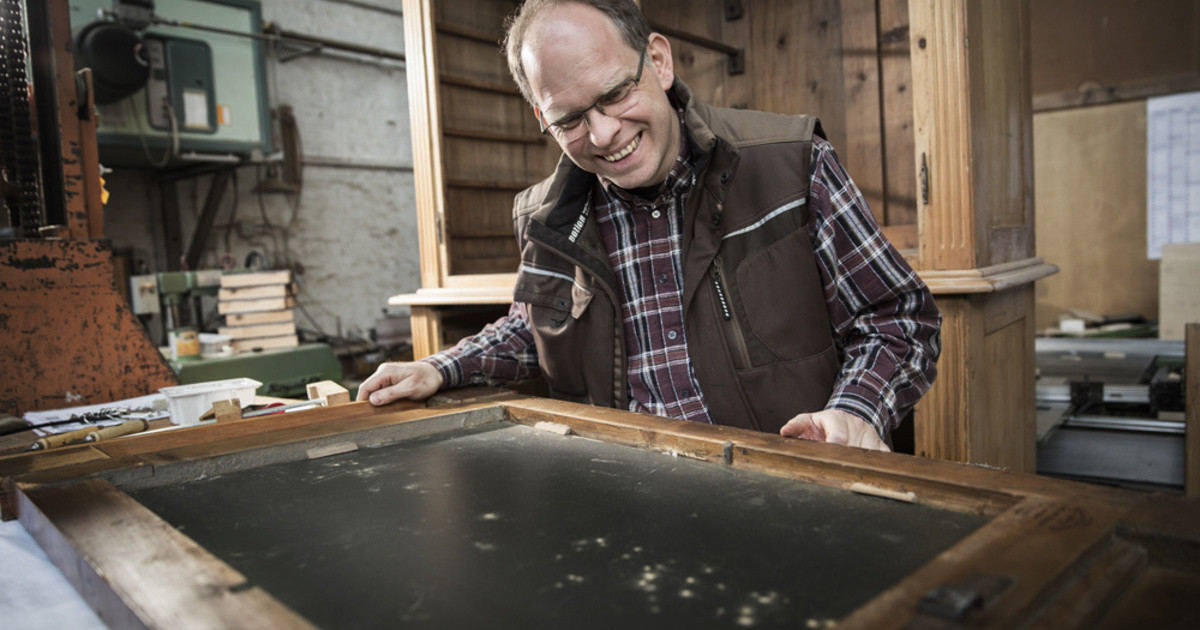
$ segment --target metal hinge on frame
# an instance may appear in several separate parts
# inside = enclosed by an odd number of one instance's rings
[[[906,630],[945,630],[951,628],[959,628],[968,625],[972,616],[990,605],[1014,583],[1012,577],[976,572],[953,584],[945,584],[937,587],[924,594],[918,606],[917,614],[904,629]]]
[[[921,156],[920,181],[921,196],[923,205],[928,205],[929,201],[929,177],[926,154],[922,152]]]

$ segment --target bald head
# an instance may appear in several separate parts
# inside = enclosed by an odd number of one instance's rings
[[[524,98],[533,106],[538,106],[530,90],[526,61],[527,55],[522,53],[528,46],[530,38],[536,36],[539,29],[544,36],[546,30],[536,28],[542,18],[564,13],[556,9],[578,9],[585,6],[606,16],[610,28],[614,29],[621,42],[633,51],[641,51],[646,45],[652,31],[641,12],[632,0],[528,0],[507,19],[505,38],[502,43],[510,71]]]

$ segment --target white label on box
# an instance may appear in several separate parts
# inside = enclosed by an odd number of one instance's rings
[[[208,115],[207,100],[207,94],[204,90],[190,89],[184,89],[183,93],[184,107],[184,128],[192,128],[209,129],[211,126]]]

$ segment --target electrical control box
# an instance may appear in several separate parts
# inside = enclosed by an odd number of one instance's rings
[[[156,0],[153,15],[173,25],[155,23],[137,32],[142,40],[139,54],[151,71],[145,87],[118,101],[96,106],[99,114],[98,136],[101,162],[107,166],[139,167],[241,158],[255,152],[272,153],[269,101],[267,96],[262,31],[261,6],[257,0]],[[96,21],[109,19],[100,14],[112,8],[113,0],[70,0],[72,30],[77,32]]]
[[[133,312],[137,315],[144,315],[157,314],[161,312],[161,304],[157,275],[149,275],[138,275],[129,277],[130,287],[130,299]]]

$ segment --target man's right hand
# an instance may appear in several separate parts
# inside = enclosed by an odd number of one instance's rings
[[[393,362],[381,364],[373,374],[359,386],[356,401],[369,400],[372,405],[379,406],[403,399],[422,400],[436,393],[443,383],[443,378],[440,372],[430,364],[422,362]]]

